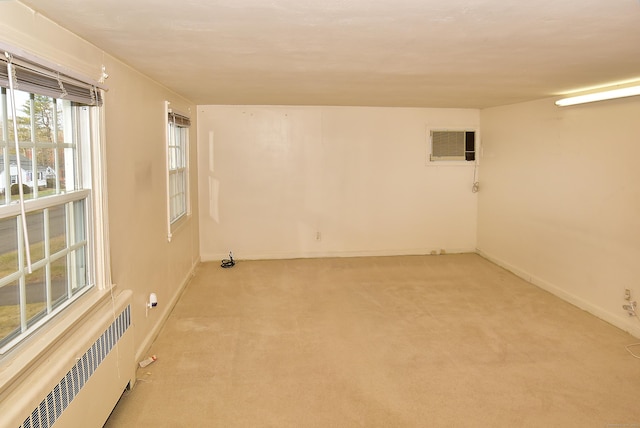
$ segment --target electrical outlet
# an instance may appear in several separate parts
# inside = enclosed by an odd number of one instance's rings
[[[631,299],[631,290],[629,289],[625,289],[624,292],[624,299],[628,301],[632,300]]]
[[[622,306],[623,310],[627,311],[628,315],[631,316],[637,316],[636,313],[637,302],[635,301],[630,301],[628,305],[624,305]]]

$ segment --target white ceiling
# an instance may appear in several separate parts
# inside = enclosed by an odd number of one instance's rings
[[[212,0],[23,0],[25,4],[198,104],[256,104],[452,107],[481,108],[549,97],[581,88],[640,79],[640,0]]]

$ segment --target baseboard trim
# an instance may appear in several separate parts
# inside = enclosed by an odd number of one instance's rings
[[[239,260],[269,260],[292,259],[317,258],[337,258],[360,257],[410,256],[413,255],[428,255],[451,254],[476,253],[476,248],[433,249],[428,249],[387,250],[366,250],[344,251],[308,252],[286,252],[252,253],[233,253],[234,259]],[[229,258],[229,253],[206,253],[201,255],[202,262],[218,261]]]
[[[618,328],[629,333],[635,337],[640,339],[640,326],[637,319],[626,317],[612,313],[604,308],[571,293],[567,292],[557,285],[549,282],[486,252],[480,249],[476,249],[476,253],[487,260],[509,271],[524,280],[542,289],[583,310],[584,310]]]
[[[151,330],[144,340],[137,349],[135,354],[136,362],[141,361],[157,337],[169,316],[174,308],[189,282],[195,274],[195,270],[202,260],[198,257],[192,265],[188,273],[180,284],[177,292],[172,297],[168,305],[163,305],[163,311],[158,321]]]

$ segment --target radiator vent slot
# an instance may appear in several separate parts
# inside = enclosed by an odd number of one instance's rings
[[[41,402],[24,421],[19,428],[50,428],[79,393],[92,375],[131,325],[131,308],[129,304],[85,353]]]

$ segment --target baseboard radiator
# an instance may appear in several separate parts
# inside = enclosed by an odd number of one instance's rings
[[[131,291],[125,290],[116,297],[114,302],[110,301],[85,320],[80,327],[61,343],[47,360],[34,369],[21,383],[8,399],[15,402],[18,406],[11,409],[16,422],[10,428],[88,427],[102,427],[127,386],[135,381],[135,369],[133,331],[131,316]],[[62,353],[67,361],[58,361]]]

